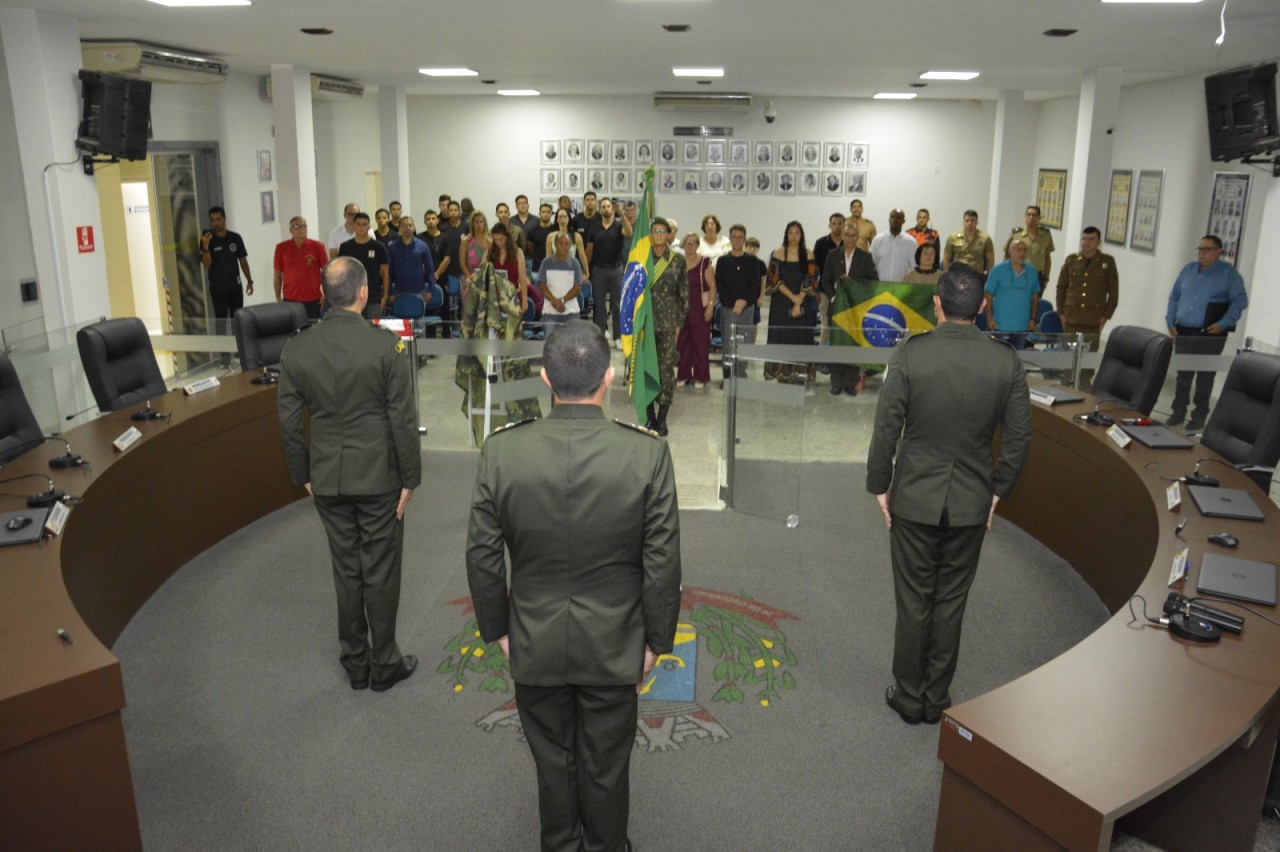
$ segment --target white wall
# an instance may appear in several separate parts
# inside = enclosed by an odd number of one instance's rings
[[[411,188],[419,209],[411,211],[418,221],[443,191],[457,198],[468,195],[491,219],[495,205],[523,192],[536,204],[539,197],[539,140],[551,138],[660,139],[672,137],[672,126],[705,125],[733,127],[735,139],[785,141],[867,141],[871,149],[865,212],[884,230],[891,208],[904,207],[910,224],[918,207],[933,210],[935,228],[944,233],[960,228],[963,210],[975,206],[982,215],[989,195],[995,102],[927,101],[900,103],[865,100],[774,99],[778,121],[767,125],[758,109],[750,114],[654,111],[649,96],[515,99],[496,97],[408,97]],[[825,233],[828,214],[848,210],[849,197],[658,194],[656,207],[660,214],[677,218],[682,231],[696,228],[703,215],[714,212],[726,228],[740,221],[769,248],[780,244],[787,221],[802,221],[810,244]]]
[[[30,220],[20,212],[26,209],[24,201],[26,192],[21,163],[17,156],[18,140],[12,94],[8,85],[0,85],[0,152],[10,152],[0,157],[0,197],[7,199],[8,214],[5,218],[5,225],[0,230],[0,256],[3,260],[0,266],[0,330],[29,323],[32,330],[43,331],[43,306],[46,299],[53,297],[53,282],[40,281],[40,301],[24,305],[21,300],[18,281],[37,277]],[[3,43],[0,43],[0,68],[4,67]],[[20,333],[15,329],[11,334]]]
[[[347,203],[354,202],[364,207],[365,189],[364,176],[366,171],[380,171],[381,163],[378,101],[375,93],[367,93],[363,98],[352,101],[315,101],[313,106],[315,139],[317,147],[319,227],[311,223],[311,237],[325,242],[330,231],[342,222],[342,210]],[[287,217],[296,214],[280,212]],[[416,218],[421,221],[420,212]]]

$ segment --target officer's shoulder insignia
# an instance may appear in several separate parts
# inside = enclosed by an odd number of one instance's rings
[[[406,346],[403,339],[397,339],[395,346],[395,351],[398,353],[402,353],[406,348]]]
[[[295,330],[291,333],[290,337],[295,336],[304,332],[316,325],[318,320],[308,321],[308,322]]]
[[[490,433],[490,437],[512,430],[516,428],[536,421],[539,418],[526,418],[520,420],[508,423],[496,428]]]
[[[620,426],[643,434],[653,438],[660,438],[659,434],[655,431],[650,429],[645,426],[638,424],[617,419],[613,419],[613,423]]]
[[[1022,229],[1019,227],[1014,226],[1016,227],[1011,228],[1011,234],[1018,234]]]

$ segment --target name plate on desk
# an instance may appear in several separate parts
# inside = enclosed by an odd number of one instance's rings
[[[195,382],[184,385],[183,390],[185,395],[190,396],[219,387],[221,382],[215,375]]]
[[[1121,429],[1118,424],[1109,427],[1106,431],[1106,435],[1119,447],[1123,449],[1127,448],[1132,441],[1131,437]]]
[[[1057,398],[1052,394],[1036,388],[1031,388],[1029,393],[1031,401],[1048,406],[1052,406],[1057,402]]]
[[[52,507],[49,515],[44,524],[44,529],[53,535],[60,535],[70,511],[67,505],[62,501],[56,501]]]
[[[1179,482],[1174,482],[1169,485],[1166,490],[1167,508],[1171,510],[1177,509],[1181,504],[1181,491]]]
[[[142,436],[141,432],[135,427],[132,426],[112,442],[113,447],[118,451],[123,452],[139,440]]]
[[[1189,568],[1189,548],[1184,548],[1174,556],[1169,577],[1168,584],[1171,586],[1186,579]]]

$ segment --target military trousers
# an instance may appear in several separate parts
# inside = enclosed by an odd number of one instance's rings
[[[536,766],[538,786],[542,852],[619,852],[626,841],[629,815],[629,763],[635,743],[638,705],[635,686],[570,686],[538,687],[515,683],[517,706],[524,733]]]
[[[935,715],[951,705],[949,689],[957,664],[964,611],[986,531],[985,525],[947,527],[915,522],[894,516],[889,536],[896,604],[896,619],[893,670],[896,687],[896,699],[901,712],[911,716]]]
[[[363,496],[315,496],[314,502],[328,537],[337,599],[340,661],[351,680],[385,680],[393,676],[401,664],[402,656],[396,640],[396,626],[400,593],[403,523],[396,519],[395,512],[401,491],[397,490],[383,495]]]

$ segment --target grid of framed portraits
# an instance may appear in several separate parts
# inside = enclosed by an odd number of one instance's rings
[[[644,167],[653,164],[656,169],[655,191],[668,194],[716,194],[800,196],[862,196],[866,195],[871,145],[865,142],[747,140],[730,138],[683,138],[659,139],[552,139],[539,141],[540,191],[544,194],[580,194],[590,191],[620,195],[640,192]]]

